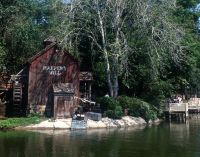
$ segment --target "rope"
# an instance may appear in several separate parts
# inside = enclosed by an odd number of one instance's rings
[[[91,101],[84,98],[81,98],[74,96],[74,98],[78,99],[85,103],[86,102],[88,102],[92,104],[96,104],[96,102]]]
[[[1,92],[0,95],[4,94],[4,92]]]

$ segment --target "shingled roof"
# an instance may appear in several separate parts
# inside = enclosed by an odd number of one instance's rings
[[[58,44],[58,43],[55,37],[51,36],[47,38],[43,41],[43,42],[45,46],[45,48],[37,53],[37,54],[32,57],[28,59],[28,63],[30,63],[30,64],[36,59],[41,56],[45,53],[51,48],[55,46],[59,47]],[[68,55],[74,59],[74,61],[78,62],[78,59],[76,58],[71,54],[67,51],[65,49],[65,53],[67,53],[67,55]]]

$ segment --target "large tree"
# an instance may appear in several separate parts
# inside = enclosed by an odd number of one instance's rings
[[[0,2],[0,35],[1,33],[0,40],[0,45],[1,65],[6,66],[10,73],[16,73],[20,69],[20,65],[24,64],[28,58],[37,52],[42,46],[41,42],[44,38],[48,36],[48,30],[50,26],[51,22],[49,18],[51,11],[49,5],[52,4],[50,0],[46,1],[34,0],[36,1],[28,0],[4,0]]]
[[[92,51],[100,52],[101,54],[100,56],[104,58],[108,87],[110,96],[114,97],[118,97],[118,77],[125,64],[128,51],[128,46],[126,36],[126,32],[124,32],[125,22],[127,15],[127,9],[128,1],[124,0],[87,0],[83,1],[79,0],[73,0],[69,3],[65,5],[67,6],[62,10],[61,18],[63,19],[61,26],[62,33],[65,32],[63,37],[62,44],[68,43],[68,48],[72,46],[75,50],[77,45],[81,44],[82,38],[88,38]]]
[[[140,57],[144,57],[144,61],[149,63],[149,69],[152,73],[151,77],[157,77],[161,71],[163,74],[167,63],[171,61],[178,65],[183,58],[184,54],[182,50],[181,42],[184,32],[184,30],[175,23],[172,18],[173,11],[176,9],[176,1],[174,0],[155,1],[139,0],[134,1],[118,0],[87,0],[83,1],[79,0],[73,0],[65,6],[67,7],[61,12],[63,20],[63,26],[61,30],[65,30],[63,41],[65,43],[69,43],[69,48],[72,44],[75,47],[80,44],[81,38],[88,38],[93,51],[97,52],[97,51],[101,52],[101,56],[104,58],[104,62],[110,96],[114,97],[118,97],[119,82],[118,78],[124,73],[124,79],[127,78],[134,77],[134,73],[129,74],[131,68],[127,68],[135,65],[129,58],[133,58],[141,53]],[[128,80],[123,82],[128,86]]]
[[[109,92],[111,97],[117,97],[119,93],[133,95],[147,99],[155,99],[161,95],[165,95],[182,90],[187,86],[197,87],[199,83],[200,68],[199,63],[200,59],[199,54],[199,38],[196,24],[198,19],[198,14],[195,8],[197,1],[193,0],[136,0],[132,1],[128,0],[72,0],[68,1],[58,0],[47,0],[43,1],[39,0],[6,0],[0,1],[0,66],[7,66],[12,72],[16,72],[22,64],[42,46],[41,41],[48,36],[53,35],[59,40],[61,45],[79,58],[82,64],[80,68],[93,70],[96,75],[95,82],[99,88],[106,85],[107,90],[102,93]]]

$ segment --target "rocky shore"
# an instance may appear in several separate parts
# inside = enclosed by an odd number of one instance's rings
[[[121,118],[123,119],[116,120],[108,118],[103,118],[99,121],[96,121],[89,119],[86,121],[86,129],[105,128],[121,128],[137,126],[146,125],[148,124],[145,120],[139,117],[139,118],[129,116],[125,116]],[[28,130],[37,129],[71,129],[71,127],[72,119],[70,118],[66,119],[62,119],[52,120],[51,119],[43,121],[38,124],[31,125],[20,127],[15,128],[17,129],[24,129]],[[151,121],[150,124],[154,123],[159,123],[159,120],[155,120],[157,121]]]

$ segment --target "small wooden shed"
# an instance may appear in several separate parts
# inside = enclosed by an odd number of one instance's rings
[[[78,60],[74,58],[71,54],[64,50],[59,47],[55,40],[52,40],[52,38],[49,38],[44,41],[45,48],[34,56],[28,60],[27,66],[18,74],[22,77],[21,81],[23,88],[23,103],[26,102],[25,104],[26,111],[30,112],[43,113],[43,112],[48,116],[52,118],[53,114],[57,114],[54,109],[54,98],[59,99],[57,105],[60,99],[60,98],[53,96],[57,93],[57,89],[61,87],[55,85],[61,84],[63,85],[70,84],[71,89],[73,89],[73,95],[79,98],[79,64]],[[76,107],[79,103],[77,99],[72,99],[70,106]],[[56,106],[56,111],[60,112],[59,105]],[[69,112],[64,114],[69,115]],[[60,106],[62,109],[62,104]],[[66,92],[64,89],[64,93]]]
[[[74,111],[74,95],[75,93],[73,85],[70,83],[58,83],[53,85],[54,103],[54,117],[55,119],[60,118],[67,118],[71,117]]]

